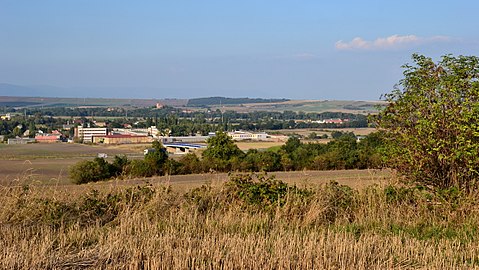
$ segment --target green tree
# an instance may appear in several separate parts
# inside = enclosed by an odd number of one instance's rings
[[[202,172],[202,167],[201,162],[197,156],[193,153],[189,153],[185,155],[184,155],[179,161],[181,165],[179,169],[179,174],[189,174],[198,173]]]
[[[148,162],[145,158],[145,160],[131,160],[125,168],[125,174],[129,176],[130,177],[150,177],[156,174],[157,173],[157,169],[152,162]]]
[[[224,132],[217,132],[216,135],[208,139],[207,143],[208,143],[207,149],[203,153],[203,157],[212,162],[211,167],[217,170],[230,170],[231,160],[234,157],[242,157],[244,154],[237,146],[229,136]]]
[[[33,138],[35,137],[36,129],[35,123],[32,120],[31,122],[30,120],[28,129],[29,131],[29,137]]]
[[[286,153],[290,154],[294,152],[295,150],[301,146],[301,144],[300,139],[296,136],[290,136],[287,141],[287,142],[280,148],[286,151]]]
[[[151,166],[148,167],[153,168],[153,174],[159,175],[163,174],[164,170],[164,165],[167,161],[168,160],[168,156],[165,149],[161,143],[161,142],[157,141],[153,141],[152,146],[152,148],[156,150],[149,153],[145,156],[145,159],[143,160]]]
[[[22,128],[21,130],[20,126],[16,126],[13,130],[12,134],[13,134],[14,137],[19,136],[23,135],[22,134]]]
[[[308,135],[308,139],[313,140],[317,138],[318,136],[316,132],[312,132]]]
[[[126,155],[115,155],[114,159],[110,167],[110,174],[113,176],[121,176],[123,173],[126,167],[130,162],[127,157]]]
[[[110,170],[110,164],[102,158],[96,158],[91,161],[87,160],[78,162],[69,169],[69,176],[73,181],[73,182],[77,184],[81,184],[90,182],[94,182],[107,179],[111,177]]]
[[[466,190],[478,188],[479,170],[479,57],[465,56],[454,57],[449,55],[443,56],[441,60],[436,63],[430,58],[415,54],[412,58],[415,63],[403,66],[404,70],[404,77],[391,93],[384,95],[387,105],[380,112],[376,120],[379,127],[385,130],[389,156],[390,166],[396,169],[408,179],[428,186],[441,188],[456,187]]]

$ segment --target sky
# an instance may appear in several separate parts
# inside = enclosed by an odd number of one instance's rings
[[[479,55],[479,21],[477,17],[479,2],[474,0],[396,1],[365,0],[361,1],[299,0],[183,1],[146,0],[140,1],[112,0],[0,0],[0,83],[24,86],[35,89],[38,96],[123,98],[189,98],[215,96],[307,99],[378,100],[382,94],[389,93],[402,77],[402,65],[411,62],[411,55],[416,52],[439,60],[441,55]],[[0,96],[16,94],[1,88]]]

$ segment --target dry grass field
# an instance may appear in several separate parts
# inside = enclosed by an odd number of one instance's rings
[[[240,142],[236,142],[236,144],[241,150],[246,151],[250,149],[267,149],[271,147],[283,146],[282,145],[286,142],[279,142],[259,141],[238,141]]]
[[[36,144],[15,145],[0,144],[0,160],[17,160],[40,159],[45,159],[85,157],[94,157],[99,153],[105,153],[109,155],[123,154],[132,153],[130,149],[125,150],[114,146],[111,147],[105,146],[78,144],[56,143],[52,144],[40,143],[34,143]],[[142,149],[137,152],[141,154]]]
[[[81,185],[72,185],[66,176],[66,168],[80,159],[95,157],[98,152],[113,154],[135,154],[140,146],[108,147],[78,145],[64,146],[29,145],[11,148],[3,146],[0,150],[0,171],[3,178],[0,183],[0,269],[479,269],[479,194],[464,195],[460,197],[397,185],[398,177],[388,170],[356,170],[277,172],[267,174],[289,185],[269,180],[251,185],[233,180],[235,176],[223,173],[169,176],[135,179],[118,179]]]
[[[90,145],[60,143],[52,144],[38,144],[18,145],[10,145],[0,144],[0,184],[4,184],[26,178],[46,184],[58,183],[59,182],[63,184],[71,182],[68,179],[68,167],[84,159],[92,159],[100,153],[106,153],[111,158],[115,155],[142,155],[142,149],[137,150],[129,148],[110,147]]]
[[[131,185],[129,190],[122,185],[99,190],[100,185],[91,185],[85,190],[59,190],[53,187],[0,188],[0,268],[5,269],[471,269],[479,267],[478,222],[476,214],[479,209],[476,196],[465,198],[454,206],[440,202],[439,198],[422,195],[420,191],[412,191],[405,198],[400,188],[389,187],[384,184],[358,189],[350,189],[337,184],[322,184],[310,189],[307,193],[291,190],[286,193],[282,204],[273,197],[258,204],[249,202],[239,195],[248,189],[238,190],[227,184],[216,182],[198,189],[177,192],[164,184]]]
[[[107,153],[108,159],[112,159],[115,155],[126,155],[130,158],[141,158],[143,154],[144,149],[151,147],[151,144],[136,144],[114,145],[107,146],[103,145],[93,145],[71,144],[59,143],[57,144],[39,144],[17,145],[10,145],[0,144],[0,184],[4,184],[26,178],[49,185],[65,184],[69,184],[68,173],[68,168],[72,165],[84,159],[92,159],[100,153]],[[258,149],[264,149],[285,144],[282,142],[237,142],[238,145],[241,150]]]
[[[317,129],[313,129],[307,128],[309,129],[287,129],[275,130],[271,132],[276,132],[281,134],[288,135],[297,134],[305,137],[309,136],[312,132],[314,132],[319,135],[326,134],[330,136],[333,131],[348,132],[352,132],[356,135],[367,135],[377,130],[374,128],[333,128]]]

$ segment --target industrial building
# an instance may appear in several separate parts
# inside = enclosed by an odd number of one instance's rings
[[[140,135],[118,134],[112,134],[114,135],[98,136],[94,136],[93,138],[93,142],[95,143],[112,144],[132,144],[147,143],[151,143],[153,140],[153,138],[149,136]]]
[[[75,128],[75,132],[74,136],[85,143],[92,143],[93,141],[93,137],[101,136],[105,136],[109,134],[107,128],[85,128],[81,126],[77,126],[79,127]]]

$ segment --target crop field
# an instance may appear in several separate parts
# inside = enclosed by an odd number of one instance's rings
[[[239,141],[241,142],[236,142],[236,144],[239,148],[240,149],[244,151],[251,149],[268,149],[268,148],[281,146],[285,143],[283,142],[279,142],[257,141],[259,142],[251,141]]]
[[[306,137],[312,133],[313,132],[320,136],[321,135],[326,134],[330,136],[332,132],[337,131],[345,133],[348,132],[352,132],[356,135],[367,135],[377,130],[374,128],[322,128],[318,129],[314,128],[306,128],[304,129],[283,129],[271,131],[267,131],[270,133],[277,133],[286,135],[290,135],[297,134]]]
[[[124,154],[130,156],[135,156],[142,155],[142,150],[139,149],[112,147],[60,143],[52,144],[39,144],[15,145],[10,145],[0,144],[0,184],[27,179],[45,184],[71,183],[68,179],[68,167],[84,159],[92,159],[100,153],[106,153],[111,158],[115,155]]]
[[[328,111],[329,112],[338,112],[364,114],[374,113],[378,112],[376,106],[384,104],[384,102],[378,101],[351,101],[329,100],[289,100],[291,101],[264,103],[255,103],[236,105],[215,105],[211,106],[211,110],[224,109],[241,112],[264,111],[281,111],[310,112],[319,113]]]
[[[68,176],[68,168],[79,161],[96,157],[98,153],[106,153],[110,160],[115,155],[124,154],[131,158],[142,157],[142,150],[149,145],[96,146],[75,144],[29,144],[27,145],[0,145],[0,185],[11,185],[34,184],[52,186],[68,186],[72,184]],[[367,170],[339,170],[337,171],[313,171],[279,172],[270,173],[289,183],[302,184],[311,184],[326,183],[332,180],[355,187],[359,187],[375,183],[388,176],[389,171]],[[211,174],[179,175],[155,177],[147,179],[114,180],[93,184],[93,186],[126,185],[135,185],[147,182],[154,183],[167,183],[180,189],[200,186],[206,183],[226,181],[228,175],[223,173]],[[282,142],[238,142],[238,146],[243,150],[254,149],[264,149],[282,145]]]
[[[125,150],[115,147],[109,147],[92,145],[59,143],[50,144],[34,143],[36,144],[18,145],[12,145],[0,144],[0,160],[16,160],[37,159],[60,158],[85,157],[95,157],[99,153],[105,153],[109,155],[131,153],[129,149]]]

